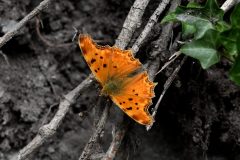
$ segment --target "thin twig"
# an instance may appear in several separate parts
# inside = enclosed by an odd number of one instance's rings
[[[36,27],[36,32],[41,41],[45,44],[50,47],[69,47],[70,45],[74,45],[73,44],[72,42],[68,43],[57,44],[53,43],[45,38],[41,33],[40,30],[40,26],[41,26],[43,25],[39,19],[40,18],[36,18],[36,23],[35,21]]]
[[[169,59],[170,60],[166,62],[162,67],[155,75],[159,74],[161,72],[174,61],[175,61],[176,58],[180,56],[179,55],[182,53],[179,51],[175,52]]]
[[[79,159],[80,160],[84,160],[88,159],[90,155],[91,149],[99,137],[103,130],[106,122],[107,120],[108,115],[110,106],[111,104],[109,101],[108,103],[104,109],[103,113],[97,125],[96,131],[93,134],[89,140],[82,153]],[[98,107],[100,107],[99,105]]]
[[[221,9],[225,12],[229,10],[231,8],[237,3],[240,1],[238,0],[226,0],[222,6],[221,5]]]
[[[40,39],[41,41],[42,39],[42,42],[45,42],[43,43],[50,47],[53,47],[55,45],[53,44],[49,41],[43,37],[40,31],[40,22],[39,18],[36,18],[35,22],[36,28],[35,27],[36,31],[37,34]]]
[[[185,56],[177,68],[176,67],[174,71],[171,75],[167,80],[164,85],[164,88],[158,100],[156,105],[155,106],[153,110],[152,116],[154,117],[152,118],[155,118],[157,111],[159,107],[161,101],[166,92],[171,85],[173,81],[176,77],[179,71],[186,60],[187,57]],[[152,122],[152,124],[147,126],[147,130],[150,130],[153,124]]]
[[[42,126],[47,122],[47,118],[49,115],[52,109],[53,108],[59,105],[59,103],[55,103],[53,104],[49,107],[49,108],[42,121],[41,126]]]
[[[48,5],[54,0],[45,0],[43,1],[27,15],[19,22],[9,31],[2,37],[0,39],[0,48],[16,35],[23,26],[35,16],[41,12],[43,10],[48,7]]]
[[[5,54],[0,50],[0,54],[4,59],[6,62],[9,67],[10,65],[7,55]]]
[[[55,134],[56,131],[69,109],[70,105],[74,103],[81,92],[89,87],[93,82],[92,76],[89,77],[89,78],[85,80],[79,85],[65,96],[65,98],[60,102],[58,111],[57,112],[51,121],[47,124],[43,126],[39,129],[39,132],[31,142],[20,151],[18,156],[18,160],[23,160],[27,158],[35,151],[46,141]]]
[[[135,31],[141,24],[141,20],[144,12],[150,0],[135,0],[135,1],[129,12],[127,17],[124,22],[123,27],[116,41],[115,45],[122,49],[126,48],[132,37]]]
[[[133,53],[137,53],[144,39],[145,39],[152,29],[154,25],[155,24],[156,24],[160,15],[164,10],[168,4],[169,4],[170,0],[162,0],[162,1],[154,12],[149,19],[149,20],[145,27],[138,38],[133,45],[132,48]]]

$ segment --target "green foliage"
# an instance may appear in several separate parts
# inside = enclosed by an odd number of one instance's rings
[[[229,18],[229,23],[223,20],[224,13],[219,7],[216,0],[208,0],[203,6],[197,3],[190,2],[187,6],[179,6],[174,12],[170,13],[164,17],[161,23],[164,23],[172,21],[176,22],[180,22],[182,26],[182,38],[186,41],[184,45],[182,45],[180,51],[184,54],[199,60],[200,63],[203,69],[207,69],[221,60],[221,57],[225,57],[232,62],[232,67],[229,73],[231,79],[240,85],[240,3],[236,5]]]

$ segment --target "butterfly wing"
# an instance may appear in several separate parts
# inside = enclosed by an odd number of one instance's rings
[[[122,50],[118,48],[114,47],[112,47],[113,55],[111,58],[111,73],[110,73],[112,77],[118,78],[122,78],[127,76],[137,70],[141,68],[141,64],[139,60],[134,58],[131,50]]]
[[[141,68],[141,64],[138,60],[133,57],[131,50],[122,50],[116,47],[104,46],[100,46],[93,42],[93,41],[90,36],[80,34],[79,37],[79,45],[82,51],[84,57],[93,74],[94,74],[97,80],[103,85],[104,85],[107,80],[108,79],[112,77],[116,77],[114,78],[126,76],[130,74],[140,68]]]
[[[103,86],[106,82],[109,76],[110,70],[109,72],[109,67],[111,59],[111,57],[113,52],[111,47],[107,46],[99,46],[95,43],[93,41],[90,36],[80,34],[79,37],[79,45],[85,59],[92,72],[96,78],[101,84]]]
[[[148,125],[152,123],[153,119],[151,115],[150,115],[148,111],[148,107],[152,104],[152,100],[151,100],[154,96],[154,90],[155,84],[148,79],[148,77],[147,72],[142,72],[126,80],[125,83],[124,87],[120,94],[116,95],[110,95],[111,99],[129,116],[137,122],[144,125]]]

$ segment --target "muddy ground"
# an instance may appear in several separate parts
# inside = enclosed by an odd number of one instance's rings
[[[76,42],[72,42],[74,31],[73,26],[90,35],[100,43],[112,45],[120,32],[124,21],[134,0],[74,0],[70,1],[64,0],[56,0],[48,8],[24,27],[19,34],[10,41],[2,48],[2,52],[7,56],[7,60],[0,54],[0,160],[15,160],[19,150],[25,146],[37,133],[40,126],[49,121],[57,110],[57,104],[62,96],[78,85],[90,72],[83,59]],[[130,159],[145,160],[153,160],[157,159],[166,160],[240,160],[240,88],[228,79],[228,71],[230,66],[227,61],[223,61],[207,71],[203,70],[197,62],[189,58],[182,68],[177,78],[167,92],[160,106],[154,127],[148,133],[144,127],[133,122],[124,140],[123,146],[131,146],[122,154],[130,154]],[[94,85],[87,93],[83,93],[67,115],[54,137],[44,144],[39,151],[35,153],[32,159],[37,160],[77,160],[92,132],[93,120],[92,108],[95,104],[98,89]],[[40,3],[40,0],[8,1],[0,0],[0,36],[4,35],[9,29]],[[103,140],[103,149],[106,151],[111,140],[112,121],[114,121],[114,117],[110,117]],[[159,83],[155,91],[158,97],[161,92],[162,86],[170,73],[163,72],[154,80]],[[143,19],[144,24],[157,6],[160,0],[150,1]],[[78,114],[88,110],[88,116],[83,120]],[[142,53],[146,53],[151,46],[148,42],[143,48]]]

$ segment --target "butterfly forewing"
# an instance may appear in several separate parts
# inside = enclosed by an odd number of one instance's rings
[[[87,35],[80,35],[79,38],[79,45],[82,51],[84,57],[86,61],[92,72],[98,81],[103,85],[105,84],[108,78],[109,74],[109,69],[110,59],[112,52],[112,48],[108,46],[106,46],[102,47],[95,44],[91,38]]]

